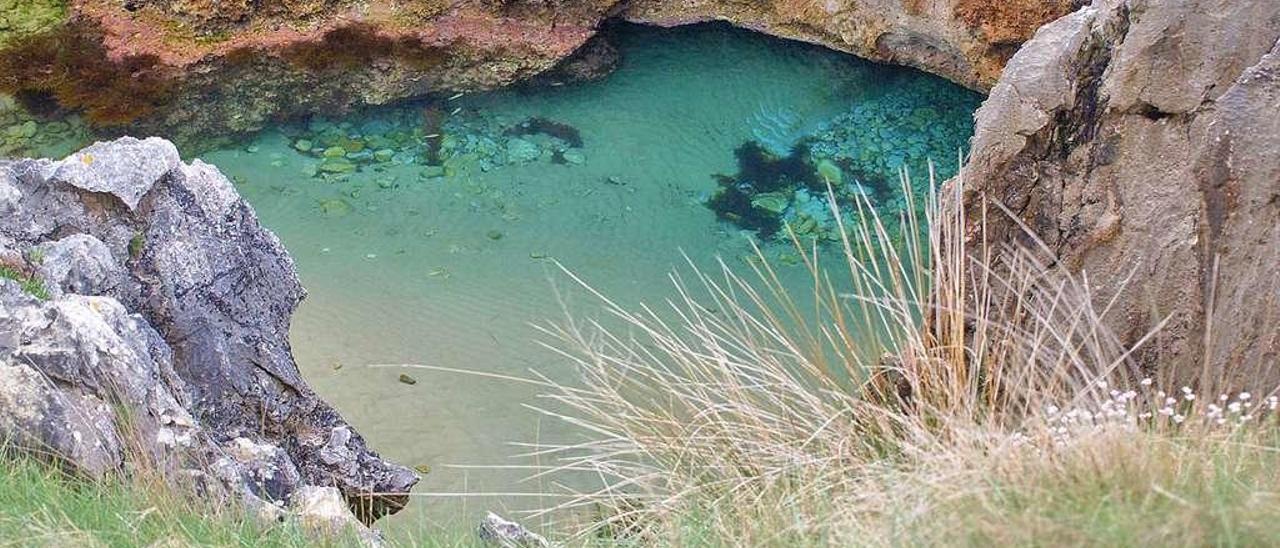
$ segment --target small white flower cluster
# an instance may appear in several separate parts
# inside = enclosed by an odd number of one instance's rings
[[[1141,428],[1182,425],[1190,421],[1197,421],[1211,427],[1234,426],[1257,420],[1263,414],[1275,412],[1280,405],[1280,397],[1273,395],[1260,401],[1247,391],[1232,395],[1220,394],[1215,401],[1205,404],[1191,388],[1185,386],[1173,393],[1153,389],[1154,382],[1150,378],[1139,381],[1139,391],[1114,389],[1105,381],[1098,381],[1095,387],[1107,396],[1098,401],[1063,409],[1055,405],[1047,405],[1043,411],[1043,416],[1032,418],[1041,422],[1054,446],[1060,447],[1086,433],[1117,428],[1136,431]],[[1033,439],[1025,431],[1015,432],[1012,438],[1014,444],[1020,446],[1031,444]]]

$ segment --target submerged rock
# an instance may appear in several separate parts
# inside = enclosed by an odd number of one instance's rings
[[[144,457],[162,467],[216,480],[208,486],[252,502],[288,502],[304,485],[333,486],[362,523],[401,509],[418,477],[411,470],[382,459],[302,380],[287,341],[290,316],[305,294],[288,255],[218,169],[198,161],[181,165],[171,144],[157,139],[124,139],[95,145],[59,162],[35,159],[0,163],[0,187],[17,190],[16,208],[0,218],[0,257],[24,257],[40,264],[28,265],[49,288],[50,300],[35,299],[10,280],[0,281],[0,435],[14,447],[57,459],[70,468],[93,476],[118,470],[124,461]]]
[[[512,163],[525,163],[537,160],[541,155],[541,151],[538,145],[524,139],[518,138],[512,138],[507,141],[506,152],[508,161]]]

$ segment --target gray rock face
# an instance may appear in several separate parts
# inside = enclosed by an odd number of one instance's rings
[[[1203,360],[1251,385],[1280,380],[1280,329],[1280,132],[1280,2],[1265,0],[1096,0],[1089,7],[1044,26],[1012,59],[980,111],[966,181],[966,204],[974,213],[997,202],[1038,235],[1056,259],[1076,271],[1086,271],[1101,303],[1117,298],[1109,318],[1116,332],[1130,345],[1168,317],[1160,336],[1141,351],[1138,360],[1152,371],[1158,367],[1183,383],[1198,375]],[[1016,222],[999,214],[989,216],[988,233],[995,242],[1026,238]]]
[[[0,182],[19,193],[13,213],[0,216],[0,258],[43,280],[53,300],[37,301],[10,281],[0,287],[0,402],[0,430],[25,433],[24,446],[53,448],[72,466],[93,474],[116,466],[131,454],[121,448],[138,438],[175,466],[193,466],[247,497],[284,503],[303,485],[335,487],[365,524],[402,507],[418,477],[412,471],[379,458],[332,407],[317,398],[300,376],[288,343],[289,318],[304,295],[292,262],[276,237],[261,227],[252,209],[216,169],[198,161],[186,166],[178,162],[172,145],[160,139],[100,142],[60,162],[29,160],[0,164]],[[129,411],[132,431],[123,434],[114,403]]]
[[[98,295],[107,294],[113,289],[112,285],[122,279],[125,274],[122,266],[115,261],[106,245],[92,236],[81,234],[76,234],[60,240],[43,244],[36,247],[39,259],[36,269],[40,277],[60,294],[65,287],[66,292],[87,295]]]
[[[167,141],[154,137],[141,140],[130,137],[125,137],[109,143],[97,143],[52,166],[46,179],[94,192],[100,192],[115,195],[131,209],[137,209],[138,201],[163,177],[182,162],[175,146]]]

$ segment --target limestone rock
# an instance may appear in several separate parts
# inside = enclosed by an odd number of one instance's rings
[[[352,516],[348,509],[340,491],[332,487],[305,486],[292,493],[289,510],[292,516],[303,527],[331,538],[341,538],[345,535],[354,535],[368,545],[374,546],[381,545],[381,539]]]
[[[1043,27],[1012,59],[979,112],[966,180],[965,202],[972,211],[1006,209],[1042,239],[1054,259],[1076,271],[1086,272],[1100,304],[1116,299],[1107,319],[1125,344],[1133,344],[1167,317],[1165,329],[1136,356],[1146,369],[1167,368],[1176,382],[1188,382],[1200,371],[1203,358],[1247,384],[1280,381],[1275,365],[1280,353],[1280,274],[1280,116],[1280,3],[1258,0],[1096,0],[1087,8]],[[987,234],[995,241],[1028,240],[1016,222],[1002,215],[988,215]]]
[[[290,316],[304,295],[292,262],[276,237],[261,227],[254,212],[216,168],[198,161],[185,166],[166,153],[174,147],[165,141],[125,139],[115,143],[99,143],[60,162],[25,160],[0,164],[0,182],[20,193],[15,212],[0,216],[0,250],[6,261],[40,259],[28,267],[54,290],[48,302],[25,295],[14,282],[0,282],[0,396],[0,434],[19,432],[22,447],[53,447],[69,467],[100,474],[132,456],[120,448],[137,444],[153,452],[152,460],[216,481],[249,503],[275,504],[307,485],[335,486],[347,505],[365,524],[401,508],[418,477],[410,470],[379,458],[335,410],[318,398],[301,378],[287,341]],[[67,168],[88,155],[107,163],[98,170]],[[129,410],[128,433],[114,405]],[[135,437],[146,443],[124,444]]]
[[[104,243],[90,235],[76,234],[62,239],[37,246],[40,259],[36,272],[50,290],[83,295],[104,295],[121,283],[125,275],[124,268],[118,263]]]
[[[19,202],[21,198],[21,193],[9,183],[0,179],[0,215],[8,215],[15,211],[19,206]]]
[[[153,137],[141,140],[130,137],[125,137],[114,141],[97,143],[51,166],[51,173],[46,177],[51,181],[68,184],[87,191],[108,193],[117,197],[131,209],[136,209],[140,200],[161,178],[179,165],[181,161],[176,147],[167,141]]]

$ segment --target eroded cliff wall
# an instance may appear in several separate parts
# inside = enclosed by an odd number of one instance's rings
[[[3,4],[10,19],[27,21],[22,25],[0,25],[0,90],[33,102],[50,101],[84,113],[98,126],[133,124],[132,131],[159,134],[184,142],[207,136],[257,130],[272,119],[315,112],[335,114],[360,105],[379,104],[430,93],[493,89],[549,71],[589,43],[605,20],[618,15],[634,21],[668,25],[719,19],[775,35],[809,41],[869,58],[915,66],[979,90],[991,87],[1008,57],[1040,25],[1072,10],[1078,0],[1021,0],[997,3],[973,0],[765,0],[757,2],[644,0],[491,0],[482,2],[306,0],[270,2],[179,0],[41,0]],[[585,62],[609,66],[607,48],[588,47]],[[564,72],[563,79],[598,73],[578,66]]]
[[[1113,303],[1108,320],[1125,343],[1133,344],[1164,321],[1164,328],[1138,352],[1139,361],[1149,370],[1187,383],[1207,365],[1249,385],[1280,380],[1280,150],[1280,3],[1268,0],[1096,0],[1090,7],[1042,27],[1013,59],[979,111],[966,179],[966,203],[975,222],[987,210],[986,234],[991,242],[1021,241],[1035,247],[1023,225],[1043,240],[1050,258],[1089,278],[1099,304]],[[974,239],[982,228],[974,222]]]

